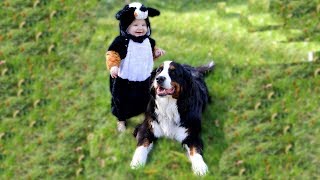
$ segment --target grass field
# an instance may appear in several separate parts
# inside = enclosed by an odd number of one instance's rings
[[[192,174],[191,165],[180,144],[171,140],[161,139],[156,144],[145,167],[132,171],[129,165],[137,142],[131,134],[135,126],[143,119],[142,115],[131,119],[125,133],[119,134],[116,130],[116,120],[110,112],[110,94],[104,56],[106,49],[118,33],[118,24],[113,15],[124,6],[124,1],[107,0],[73,1],[43,0],[29,1],[17,0],[11,1],[5,0],[0,3],[0,179],[199,179]],[[214,59],[216,66],[215,72],[209,75],[206,80],[213,101],[204,113],[203,120],[204,159],[209,168],[209,173],[202,179],[320,179],[320,153],[320,60],[308,61],[308,52],[319,51],[320,43],[315,41],[287,41],[302,31],[298,29],[281,29],[282,20],[269,12],[266,5],[269,1],[259,1],[168,1],[146,0],[142,2],[161,11],[161,16],[151,19],[153,33],[152,37],[157,40],[157,45],[168,53],[157,61],[156,65],[168,59],[192,65],[201,65]]]

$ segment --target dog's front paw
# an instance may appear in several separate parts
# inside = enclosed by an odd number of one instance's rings
[[[147,160],[148,153],[148,151],[149,153],[148,148],[144,147],[145,146],[142,146],[138,147],[135,151],[134,155],[130,164],[130,165],[132,169],[136,169],[140,167],[145,165]]]
[[[191,157],[192,167],[194,174],[198,175],[199,176],[203,176],[208,172],[208,168],[206,164],[203,160],[202,156],[200,154],[196,154]]]
[[[208,173],[208,168],[206,164],[203,162],[201,163],[197,163],[199,164],[192,165],[192,167],[194,174],[199,175],[197,176],[202,176],[206,175],[207,171]]]
[[[145,164],[145,162],[141,162],[138,160],[133,158],[130,164],[131,169],[138,169],[139,167],[143,167]]]

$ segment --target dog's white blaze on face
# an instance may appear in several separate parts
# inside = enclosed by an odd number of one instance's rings
[[[163,69],[160,74],[157,75],[154,81],[154,86],[157,87],[158,85],[156,79],[157,77],[162,76],[166,78],[166,79],[163,84],[163,88],[169,89],[172,88],[171,81],[171,76],[170,78],[169,73],[170,63],[173,61],[165,61],[163,64]]]
[[[150,144],[150,145],[146,147],[144,146],[140,146],[136,148],[135,152],[130,165],[132,169],[135,169],[141,166],[144,166],[147,160],[148,153],[149,153],[153,146],[153,143]]]
[[[190,160],[192,165],[192,169],[194,173],[194,174],[202,176],[206,174],[208,172],[208,168],[206,164],[203,159],[202,155],[198,153],[196,153],[196,152],[191,155],[190,149],[187,145],[183,146],[186,148],[189,159]]]

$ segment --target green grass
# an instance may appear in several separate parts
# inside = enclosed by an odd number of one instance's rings
[[[142,115],[131,119],[126,132],[120,135],[116,130],[116,118],[110,113],[110,95],[104,55],[106,49],[118,33],[118,23],[113,16],[124,4],[120,1],[50,1],[44,0],[28,2],[17,0],[0,2],[0,54],[0,61],[5,61],[0,68],[0,179],[156,179],[198,179],[192,173],[190,163],[179,143],[166,139],[159,140],[151,153],[146,166],[137,170],[131,170],[129,166],[135,147],[136,142],[131,134],[135,126],[142,121]],[[319,133],[320,129],[320,70],[319,61],[307,62],[308,52],[320,50],[319,42],[291,42],[290,38],[301,31],[281,29],[282,20],[266,10],[262,0],[255,8],[254,1],[228,1],[218,10],[217,1],[162,1],[150,0],[142,2],[161,11],[161,16],[151,19],[153,31],[152,37],[156,39],[158,46],[166,50],[167,54],[156,62],[156,66],[167,59],[198,66],[213,59],[216,64],[215,72],[209,75],[206,80],[213,101],[208,107],[203,116],[203,130],[202,135],[205,147],[204,158],[209,168],[209,173],[203,179],[227,179],[232,178],[255,179],[319,179],[320,155]]]

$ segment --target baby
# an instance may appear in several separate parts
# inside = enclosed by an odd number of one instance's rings
[[[159,11],[150,7],[146,8],[143,4],[136,2],[127,5],[115,15],[118,21],[119,19],[120,35],[116,37],[109,47],[106,54],[106,63],[107,67],[110,71],[110,90],[112,95],[111,104],[112,114],[118,118],[117,128],[119,132],[123,132],[126,128],[126,123],[127,119],[145,112],[150,97],[149,93],[150,81],[150,77],[154,62],[155,59],[165,54],[165,51],[159,48],[155,48],[156,44],[155,40],[151,38],[151,29],[150,22],[148,17],[152,17],[160,15]]]

